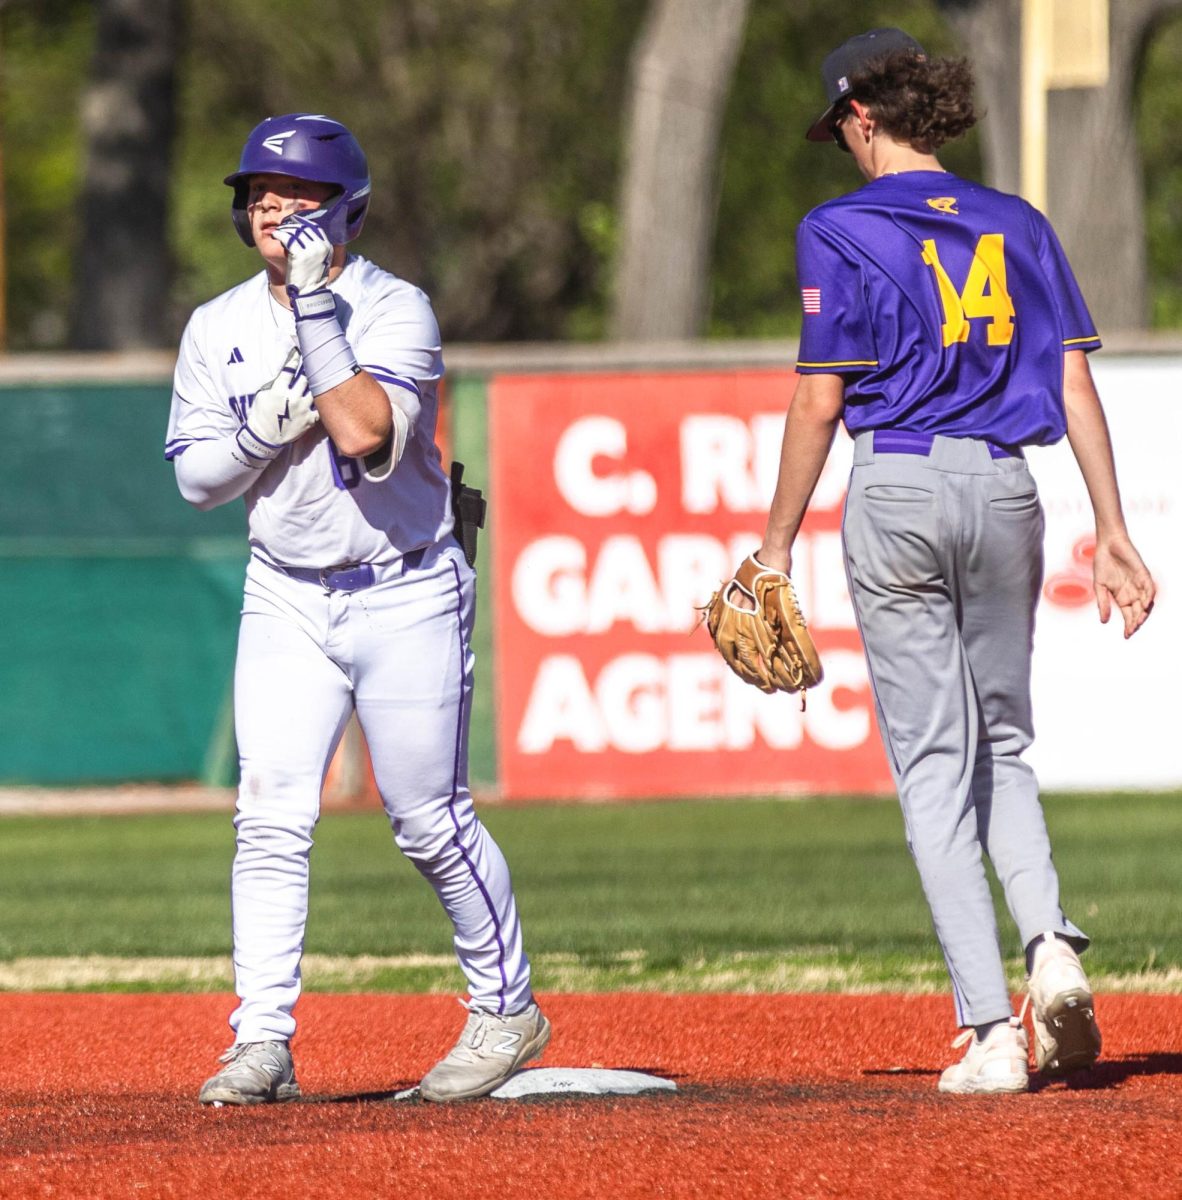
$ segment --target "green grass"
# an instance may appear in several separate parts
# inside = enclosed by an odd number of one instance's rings
[[[829,799],[793,801],[720,801],[482,809],[482,816],[509,857],[539,990],[627,987],[723,990],[945,987],[945,976],[894,802]],[[234,836],[228,814],[168,815],[74,819],[11,818],[0,821],[0,966],[76,955],[209,960],[203,965],[158,964],[145,979],[122,978],[118,969],[75,986],[115,988],[223,988],[228,981],[229,876]],[[450,927],[427,886],[398,854],[381,814],[329,813],[320,824],[314,855],[307,953],[309,987],[460,991],[462,983],[450,955]],[[1046,807],[1067,910],[1096,940],[1088,962],[1094,976],[1125,976],[1150,968],[1160,974],[1182,964],[1182,894],[1177,886],[1177,854],[1182,841],[1182,794],[1048,797]],[[1003,946],[1017,970],[1017,936],[1003,911]]]

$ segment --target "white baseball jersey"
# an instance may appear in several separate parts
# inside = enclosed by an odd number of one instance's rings
[[[364,461],[342,456],[321,424],[283,449],[245,492],[252,551],[280,565],[322,568],[351,562],[389,563],[411,551],[434,544],[451,531],[450,490],[434,440],[437,415],[436,386],[444,371],[438,326],[427,296],[420,290],[359,256],[349,255],[341,273],[332,283],[340,322],[362,368],[372,375],[410,419],[410,433],[398,468],[380,482],[367,476]],[[294,315],[271,296],[265,270],[196,309],[187,325],[177,359],[165,457],[172,460],[194,442],[233,435],[245,420],[255,393],[276,376],[296,342]]]

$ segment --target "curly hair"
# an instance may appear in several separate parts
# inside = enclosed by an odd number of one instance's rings
[[[946,143],[964,135],[978,121],[973,102],[974,77],[968,59],[927,59],[906,50],[871,61],[851,78],[851,91],[847,99],[858,99],[869,107],[884,133],[922,153],[930,154]]]

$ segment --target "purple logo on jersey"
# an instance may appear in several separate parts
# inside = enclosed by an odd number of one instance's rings
[[[240,349],[235,345],[227,361],[227,365],[232,365],[236,363],[242,363],[245,361]]]
[[[239,395],[228,396],[228,404],[240,425],[246,421],[254,397],[254,393]]]

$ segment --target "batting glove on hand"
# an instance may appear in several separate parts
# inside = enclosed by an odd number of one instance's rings
[[[277,377],[255,394],[246,420],[237,433],[238,444],[250,465],[261,467],[276,457],[285,445],[292,443],[315,424],[319,419],[298,349],[292,349]]]
[[[289,296],[295,297],[326,288],[333,254],[333,246],[319,223],[297,213],[285,218],[273,231],[273,236],[284,246],[287,256],[286,285]]]

